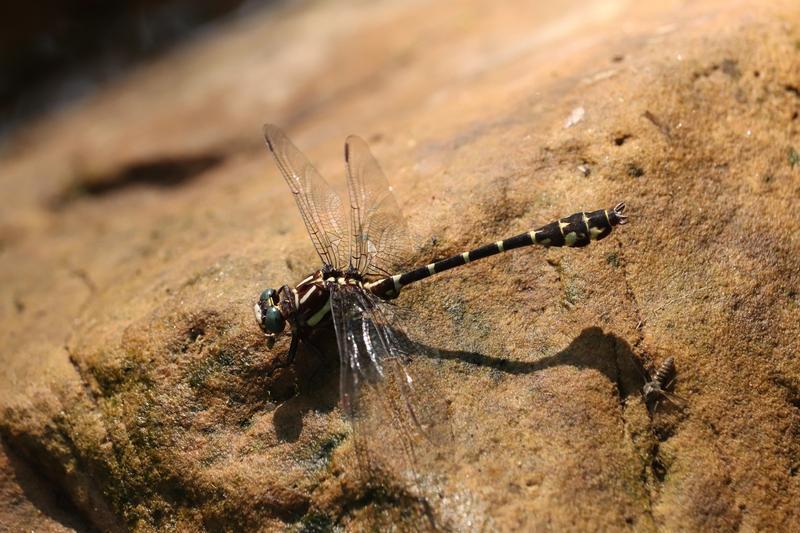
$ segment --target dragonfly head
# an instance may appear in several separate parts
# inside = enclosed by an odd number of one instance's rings
[[[278,305],[279,301],[278,291],[274,289],[266,289],[261,294],[254,306],[254,314],[257,321],[263,332],[274,342],[274,336],[283,331],[286,321]]]

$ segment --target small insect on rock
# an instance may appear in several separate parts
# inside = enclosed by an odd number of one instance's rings
[[[649,409],[654,413],[662,402],[666,401],[678,408],[684,408],[687,403],[685,399],[669,391],[677,377],[677,373],[673,357],[668,357],[660,366],[651,380],[645,383],[643,387],[643,394],[645,402]]]

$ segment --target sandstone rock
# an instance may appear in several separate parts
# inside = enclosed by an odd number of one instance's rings
[[[409,310],[408,335],[422,348],[411,369],[446,401],[453,440],[430,460],[442,489],[430,512],[453,529],[785,530],[798,521],[800,450],[800,241],[796,216],[800,202],[800,10],[794,2],[625,3],[596,0],[556,6],[474,2],[458,4],[354,3],[268,10],[228,24],[15,135],[2,153],[0,241],[2,439],[13,461],[2,466],[11,491],[28,470],[53,486],[86,523],[103,530],[367,529],[372,526],[426,527],[427,509],[397,486],[365,487],[353,472],[353,435],[337,407],[336,356],[331,334],[319,336],[326,358],[301,350],[294,368],[280,368],[288,340],[268,349],[251,315],[251,304],[264,287],[296,282],[319,266],[292,201],[258,136],[262,121],[281,123],[331,182],[343,179],[342,142],[351,131],[368,139],[394,187],[421,248],[411,260],[422,263],[509,236],[581,209],[603,208],[625,199],[632,223],[586,249],[526,249],[490,258],[409,287],[398,301]],[[687,409],[649,412],[641,399],[642,367],[650,367],[674,356]],[[30,508],[47,506],[31,497],[3,511],[23,525]],[[83,527],[66,512],[51,514],[53,527]],[[580,121],[563,127],[577,107],[585,109]]]

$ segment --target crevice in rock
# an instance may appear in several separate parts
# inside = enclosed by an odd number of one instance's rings
[[[316,511],[309,511],[300,518],[296,528],[299,533],[324,533],[336,531],[336,524],[332,516],[323,512],[314,510]]]
[[[95,409],[99,409],[98,398],[97,394],[91,384],[86,378],[80,364],[68,343],[64,347],[67,352],[67,357],[70,364],[74,369],[78,378],[80,384],[87,397],[92,401]]]
[[[626,400],[627,398],[636,388],[631,389],[625,382],[623,378],[624,373],[621,364],[625,355],[620,353],[621,344],[619,340],[614,343],[613,352],[616,388],[618,392],[619,410],[619,422],[633,449],[635,450],[640,449],[640,445],[637,441],[626,418],[626,411],[629,407]],[[646,504],[644,512],[654,524],[653,507],[654,503],[647,472],[648,467],[646,461],[639,465],[639,475],[642,485],[642,489],[646,499]],[[639,363],[631,352],[628,357],[633,365]],[[652,449],[648,448],[649,457],[652,462]]]
[[[789,378],[782,375],[777,374],[770,377],[770,381],[771,381],[785,390],[787,402],[793,407],[800,410],[800,387]]]
[[[656,116],[655,114],[648,110],[646,110],[642,116],[646,119],[652,124],[668,139],[672,139],[672,132],[668,125],[667,125]]]
[[[645,175],[645,170],[639,164],[635,163],[631,163],[627,165],[627,173],[629,177],[635,178],[639,178]]]
[[[721,492],[732,501],[735,501],[736,489],[731,487],[732,475],[731,460],[725,450],[720,444],[720,431],[712,420],[706,420],[707,425],[716,437],[708,440],[714,451],[714,455],[718,460],[717,464],[722,471],[722,477],[725,487]],[[738,530],[742,520],[742,509],[739,507],[735,517],[735,522],[732,526],[731,530]]]
[[[720,66],[723,73],[734,79],[737,79],[741,77],[741,72],[739,68],[737,60],[727,58],[723,60]]]
[[[663,462],[660,455],[660,443],[655,443],[651,448],[651,459],[650,468],[656,481],[661,485],[665,480],[667,472],[667,467]]]
[[[692,74],[692,81],[695,81],[701,78],[706,78],[710,76],[715,72],[720,71],[734,80],[741,78],[741,72],[737,60],[727,58],[718,63],[713,63],[707,67]],[[755,77],[759,77],[757,73]]]
[[[6,427],[0,426],[4,444],[26,461],[27,466],[42,478],[48,480],[48,488],[57,492],[59,500],[68,501],[81,519],[101,531],[123,531],[122,523],[104,497],[104,492],[95,480],[103,474],[92,469],[91,460],[82,455],[77,445],[65,425],[69,423],[64,416],[58,415],[43,429],[44,435],[34,435],[25,432],[13,434]],[[72,462],[70,467],[65,466]]]
[[[82,282],[86,287],[90,294],[93,294],[97,292],[97,285],[92,279],[88,272],[82,268],[77,267],[68,269],[71,274]]]
[[[169,156],[131,163],[110,171],[97,173],[88,172],[79,174],[74,180],[50,201],[50,208],[58,210],[81,198],[103,197],[141,186],[164,188],[172,188],[186,184],[211,169],[223,163],[227,157],[221,153],[208,153],[196,155]]]
[[[627,262],[623,250],[622,242],[617,239],[618,251],[617,255],[618,263],[622,269],[622,274],[626,295],[632,305],[637,322],[635,329],[638,333],[635,341],[633,345],[634,349],[638,349],[644,337],[642,329],[645,323],[642,317],[641,309],[635,294],[629,280],[627,269]]]
[[[634,449],[640,449],[644,456],[640,467],[642,487],[647,499],[646,512],[651,521],[655,524],[653,510],[658,500],[659,487],[665,479],[668,470],[660,458],[659,449],[660,444],[651,420],[649,427],[656,442],[651,441],[645,446],[638,445],[631,432],[627,430],[627,424],[624,417],[624,410],[627,406],[623,401],[621,408],[622,423],[626,426],[626,434],[630,435],[631,443]],[[641,394],[641,388],[649,378],[645,369],[637,355],[644,338],[643,327],[645,322],[642,315],[638,300],[628,277],[627,264],[622,243],[618,239],[618,260],[621,267],[626,296],[632,307],[637,323],[635,328],[637,335],[632,347],[631,361],[635,366],[641,380],[636,390]],[[617,386],[622,394],[622,389],[619,346],[615,346],[615,364],[620,377]]]
[[[39,463],[31,460],[26,454],[19,451],[10,443],[8,437],[4,436],[0,438],[0,445],[8,461],[8,466],[12,473],[14,480],[22,491],[26,499],[41,513],[66,528],[81,532],[90,532],[99,531],[90,526],[91,522],[79,508],[75,506],[66,490],[58,483],[54,483],[50,476],[46,475]]]

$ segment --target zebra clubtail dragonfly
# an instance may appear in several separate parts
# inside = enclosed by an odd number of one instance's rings
[[[387,301],[398,297],[402,289],[425,278],[477,260],[529,245],[581,247],[608,236],[616,225],[626,223],[625,204],[586,213],[579,212],[536,229],[398,274],[395,269],[412,255],[405,221],[387,179],[363,139],[349,136],[344,144],[349,205],[347,210],[339,196],[278,127],[267,124],[263,129],[266,143],[294,197],[310,237],[323,265],[296,285],[264,290],[254,306],[255,317],[272,347],[277,335],[288,329],[291,341],[287,357],[289,364],[293,361],[299,342],[324,325],[333,324],[340,358],[340,401],[346,414],[356,417],[364,387],[372,387],[390,375],[396,376],[401,394],[412,393],[413,381],[405,367],[406,356],[390,317],[394,314]],[[405,420],[408,427],[420,427],[413,401],[390,402],[387,425]]]

